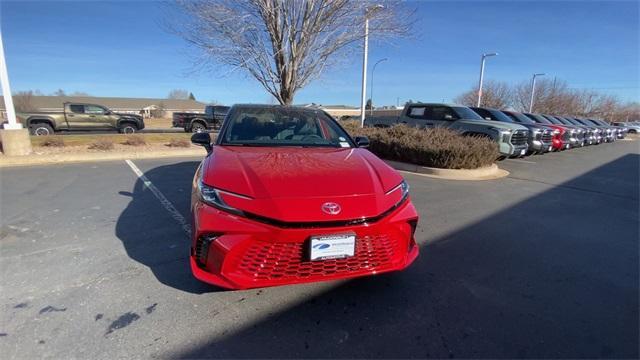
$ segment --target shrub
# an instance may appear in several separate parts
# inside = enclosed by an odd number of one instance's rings
[[[88,147],[88,149],[97,150],[107,151],[108,150],[112,150],[114,147],[113,141],[109,140],[101,139],[91,143]]]
[[[346,126],[353,136],[367,136],[370,141],[369,150],[378,156],[385,159],[411,163],[423,166],[453,169],[473,169],[491,165],[499,156],[498,147],[496,143],[490,139],[463,136],[456,132],[445,128],[419,129],[402,125],[397,125],[390,128],[360,128],[349,124]]]
[[[125,141],[121,143],[124,145],[135,146],[142,146],[146,145],[146,142],[143,137],[136,135],[128,135]]]
[[[167,145],[167,146],[172,147],[182,147],[184,148],[189,147],[191,146],[191,142],[187,139],[183,138],[172,138],[168,144]]]
[[[65,145],[63,138],[60,136],[53,135],[53,136],[45,136],[41,143],[41,146],[46,147],[64,147]]]

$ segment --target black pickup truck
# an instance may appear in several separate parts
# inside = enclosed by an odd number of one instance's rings
[[[194,133],[207,131],[208,129],[219,130],[229,109],[227,106],[209,105],[205,107],[205,113],[195,113],[179,112],[173,113],[172,127],[179,127],[183,128],[185,132],[194,132]]]

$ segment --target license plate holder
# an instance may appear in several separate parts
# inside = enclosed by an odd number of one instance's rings
[[[354,233],[345,233],[341,234],[337,234],[312,236],[309,243],[309,252],[311,261],[316,261],[347,258],[355,255],[355,247],[356,237]]]

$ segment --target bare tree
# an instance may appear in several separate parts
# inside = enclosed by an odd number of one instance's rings
[[[33,102],[34,91],[28,90],[30,91],[19,91],[13,94],[12,98],[14,103],[15,110],[18,112],[29,112],[37,110]]]
[[[512,102],[512,88],[508,83],[504,82],[489,80],[484,83],[482,93],[481,106],[490,108],[503,109],[509,107]],[[477,106],[477,86],[473,86],[472,88],[454,99],[455,103],[467,106]]]
[[[89,93],[81,91],[74,91],[74,92],[70,94],[70,96],[87,97],[92,96]]]
[[[59,89],[55,91],[52,95],[53,96],[59,96],[63,97],[67,95],[66,94],[64,90],[63,89]]]
[[[370,22],[370,36],[381,38],[407,34],[411,24],[411,12],[400,2],[386,1],[382,10],[371,10],[371,2],[348,0],[320,0],[312,1],[290,0],[204,0],[200,1],[178,0],[177,4],[183,15],[169,25],[172,31],[203,52],[203,62],[207,63],[211,60],[217,64],[239,69],[255,79],[281,104],[291,104],[297,91],[322,74],[327,68],[351,57],[347,54],[358,47],[364,34],[363,28],[366,11]]]
[[[177,99],[184,100],[189,99],[190,93],[189,91],[182,89],[174,89],[169,92],[169,93],[167,97],[169,99]]]
[[[155,108],[150,111],[150,116],[153,118],[161,118],[165,116],[166,114],[166,108],[165,104],[162,101],[155,105]]]

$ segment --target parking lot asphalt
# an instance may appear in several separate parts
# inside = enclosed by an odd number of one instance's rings
[[[116,357],[257,358],[273,357],[318,358],[597,358],[637,358],[639,343],[639,187],[640,141],[621,141],[592,147],[501,162],[499,166],[511,172],[508,177],[489,181],[448,181],[402,173],[410,184],[412,199],[421,216],[417,236],[422,254],[407,271],[353,280],[239,291],[223,291],[194,280],[187,265],[189,242],[176,214],[188,217],[191,180],[200,158],[137,160],[133,163],[168,201],[162,203],[125,161],[0,169],[1,224],[0,233],[1,295],[0,352],[3,358],[112,358]]]

